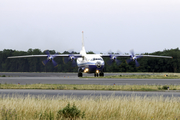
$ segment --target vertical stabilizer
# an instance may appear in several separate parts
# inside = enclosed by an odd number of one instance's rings
[[[82,48],[80,52],[81,55],[86,55],[86,53],[84,45],[84,32],[82,30]]]

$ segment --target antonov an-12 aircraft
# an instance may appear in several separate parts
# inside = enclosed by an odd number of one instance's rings
[[[82,77],[83,75],[83,73],[94,73],[95,78],[96,77],[100,76],[104,76],[104,72],[103,71],[105,63],[102,57],[108,57],[110,58],[110,62],[116,62],[118,65],[120,62],[121,61],[117,60],[117,57],[129,57],[131,58],[126,61],[128,63],[132,61],[135,61],[136,67],[139,67],[139,63],[137,61],[138,58],[143,57],[151,57],[168,58],[173,58],[170,56],[166,56],[148,55],[135,55],[133,51],[131,51],[131,55],[127,55],[113,54],[86,54],[86,51],[84,45],[84,39],[83,30],[82,33],[82,48],[80,52],[80,54],[58,54],[50,55],[49,51],[45,51],[45,53],[48,55],[34,55],[16,56],[12,56],[7,58],[20,58],[37,57],[47,57],[47,59],[41,62],[45,65],[49,62],[52,62],[55,67],[58,65],[54,60],[55,57],[67,57],[69,61],[75,62],[75,59],[78,67],[78,77]]]

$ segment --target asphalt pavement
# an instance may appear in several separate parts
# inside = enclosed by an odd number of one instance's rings
[[[66,77],[0,77],[0,83],[3,84],[7,83],[8,84],[88,84],[105,85],[113,85],[115,83],[117,85],[128,85],[126,84],[132,85],[136,84],[137,85],[141,85],[145,84],[152,85],[156,84],[157,85],[165,85],[176,84],[180,84],[180,79],[118,79],[110,78],[112,79],[106,78],[79,78],[75,76],[73,77],[64,76]]]
[[[122,96],[130,96],[151,97],[161,97],[159,96],[166,97],[180,97],[180,92],[174,92],[170,91],[162,92],[151,92],[133,91],[104,91],[86,90],[39,90],[17,89],[1,89],[0,92],[1,97],[6,96],[16,96],[14,95],[29,96],[27,95],[38,97],[36,96],[55,97],[65,96],[72,97],[76,97],[80,98],[85,97],[89,97],[106,96],[106,97],[113,96],[117,96],[115,97]]]
[[[114,83],[117,85],[122,85],[131,84],[129,85],[138,84],[147,84],[151,85],[154,84],[163,85],[176,84],[180,84],[180,79],[118,79],[98,78],[80,78],[76,77],[77,73],[0,73],[0,75],[6,75],[6,77],[0,77],[0,83],[3,84],[7,83],[10,84],[34,84],[38,83],[45,84],[90,84],[109,85],[113,85]],[[25,96],[28,95],[37,96],[42,95],[51,97],[54,96],[74,96],[78,97],[89,96],[112,96],[110,95],[119,96],[143,96],[141,97],[148,96],[146,97],[153,96],[174,97],[180,97],[180,93],[179,91],[175,91],[155,92],[151,92],[131,91],[105,91],[85,90],[39,90],[9,89],[0,89],[1,96],[2,95],[11,95],[16,94]],[[111,75],[120,74],[122,73],[106,73],[106,75]],[[132,74],[130,73],[123,73],[126,74]],[[86,74],[89,75],[93,75],[91,74]]]

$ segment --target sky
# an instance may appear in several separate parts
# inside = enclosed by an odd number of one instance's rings
[[[0,50],[9,49],[26,51],[31,48],[34,49],[38,48],[43,51],[48,49],[60,52],[71,50],[79,52],[81,50],[82,32],[84,30],[84,42],[86,51],[93,51],[97,53],[105,53],[109,51],[121,51],[121,53],[129,53],[129,51],[133,49],[135,53],[151,53],[157,51],[161,51],[169,49],[174,49],[180,46],[180,0],[0,0]]]

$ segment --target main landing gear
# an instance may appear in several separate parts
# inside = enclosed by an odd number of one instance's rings
[[[102,72],[101,71],[98,75],[98,73],[94,73],[94,77],[99,77],[97,76],[104,77],[104,73]]]
[[[102,71],[100,74],[101,77],[104,77],[104,73]]]
[[[83,76],[82,72],[79,72],[78,75],[78,77],[82,77]]]
[[[78,77],[83,77],[83,72],[82,74],[83,70],[80,68],[78,68]]]

